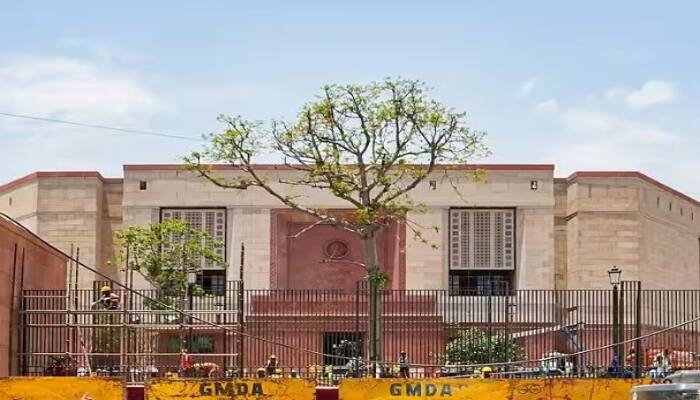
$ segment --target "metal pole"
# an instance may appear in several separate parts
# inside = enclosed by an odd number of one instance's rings
[[[493,282],[489,279],[488,306],[488,325],[487,329],[488,333],[487,339],[488,351],[487,349],[488,355],[489,363],[493,363],[492,344],[492,302]]]
[[[193,312],[193,297],[192,290],[188,290],[187,294],[188,300],[188,305],[190,312],[188,319],[189,328],[187,337],[188,347],[188,351],[192,352],[192,348],[194,341],[193,324],[193,320],[191,316]],[[190,285],[188,281],[187,287],[189,288]]]
[[[355,309],[355,328],[357,344],[357,350],[359,351],[354,354],[355,359],[354,364],[355,368],[354,375],[355,378],[361,377],[359,375],[359,356],[358,352],[363,348],[364,344],[361,340],[360,329],[360,289],[361,281],[357,281],[356,284]]]
[[[223,304],[221,309],[222,313],[216,315],[221,315],[222,323],[225,326],[229,325],[227,319],[228,316],[227,308],[228,301],[228,297],[230,290],[229,283],[226,279],[224,286]],[[228,343],[228,334],[227,329],[222,329],[221,334],[222,334],[223,348],[222,352],[224,355],[222,358],[223,371],[228,371],[228,367],[229,363],[226,354],[229,348]]]
[[[13,253],[13,265],[11,285],[10,314],[9,344],[8,371],[8,375],[13,375],[13,362],[16,358],[16,351],[13,351],[13,338],[15,334],[19,332],[16,328],[16,312],[15,308],[16,288],[16,278],[18,255],[18,244],[15,242]]]
[[[641,316],[641,308],[642,282],[637,280],[636,306],[635,319],[635,337],[638,338],[635,343],[635,378],[641,378],[642,364],[642,358],[641,351],[642,353],[641,339],[639,339],[642,333]]]
[[[25,326],[27,323],[27,319],[26,314],[22,314],[21,343],[21,348],[23,353],[21,370],[21,374],[26,377],[27,360],[26,356],[27,352],[28,330]],[[24,262],[25,258],[24,256],[25,250],[23,247],[22,251],[20,269],[20,286],[19,288],[21,296],[23,294],[24,270]],[[26,310],[25,300],[22,297],[22,310]]]
[[[75,275],[74,288],[77,290],[79,286],[79,275],[78,275],[80,267],[79,263],[80,255],[80,247],[76,248],[75,271]]]
[[[240,258],[239,279],[238,298],[237,317],[239,328],[238,342],[239,346],[238,358],[239,377],[243,378],[244,376],[245,359],[244,344],[244,338],[242,334],[244,333],[244,310],[245,292],[244,277],[245,255],[245,244],[241,242]]]
[[[66,285],[66,293],[65,305],[66,311],[66,325],[67,329],[66,336],[66,343],[67,351],[71,354],[73,354],[73,342],[72,338],[74,333],[71,324],[72,320],[71,303],[72,282],[73,268],[73,259],[72,261],[74,251],[73,244],[71,244],[70,249],[70,255],[71,259],[68,264],[68,271]]]
[[[78,299],[79,277],[79,271],[80,267],[79,263],[80,255],[80,248],[76,246],[76,250],[75,269],[74,267],[75,274],[75,278],[73,282],[74,294],[74,300],[73,309],[76,310],[78,309]],[[73,318],[73,322],[75,323],[74,329],[75,339],[75,345],[76,351],[79,344],[79,338],[83,334],[79,331],[78,322],[78,316],[74,314]]]
[[[508,363],[511,361],[510,358],[509,348],[510,344],[510,330],[511,308],[510,310],[511,304],[508,298],[510,296],[506,296],[505,305],[505,313],[504,317],[505,325],[505,330],[504,334],[505,340],[504,346],[505,350],[505,355],[504,359],[506,363]],[[509,364],[505,364],[504,371],[508,372],[509,368]]]
[[[615,345],[619,342],[618,334],[619,314],[618,310],[619,302],[619,290],[617,285],[613,285],[612,292],[612,327],[613,357],[617,357],[619,363],[619,346]]]
[[[75,343],[76,353],[79,349],[84,350],[83,355],[88,374],[91,372],[91,364],[88,356],[85,339],[82,331],[80,327],[80,321],[78,319],[78,314],[74,312],[73,318],[75,335]],[[79,305],[79,274],[78,274],[80,267],[79,259],[80,249],[76,249],[74,290],[73,303],[73,309],[78,311]],[[83,315],[83,321],[85,318]]]
[[[133,268],[130,268],[129,262],[130,260],[129,248],[127,248],[127,268],[128,276],[129,300],[128,309],[133,311],[134,307],[134,300],[133,283],[134,279]],[[139,337],[138,332],[141,330],[134,329],[129,340],[129,349],[133,348],[133,350],[129,350],[135,353],[139,351],[138,348]],[[143,369],[145,365],[143,358],[137,360],[134,356],[134,360],[136,364],[140,363]],[[131,314],[130,312],[128,323],[131,324],[132,320]],[[142,323],[140,316],[138,316],[139,321],[137,322]],[[146,374],[146,378],[150,375]]]
[[[187,272],[185,265],[185,261],[184,246],[182,250],[181,261],[181,270],[183,277],[184,281],[182,282],[184,285],[183,291],[179,297],[179,306],[180,310],[184,310],[187,304],[189,282]],[[179,330],[180,349],[187,349],[188,353],[192,353],[185,337],[184,326],[186,322],[186,316],[181,314],[179,318],[180,325]]]
[[[125,330],[128,323],[128,306],[126,297],[126,293],[122,290],[121,302],[122,310],[122,318],[120,330],[120,372],[122,372],[123,376],[128,379],[129,375],[129,368],[126,355],[127,351],[126,344],[128,332]],[[126,257],[125,262],[127,267],[124,278],[126,286],[128,287],[128,271],[129,253],[129,249],[127,246],[126,253]]]
[[[376,378],[380,377],[381,373],[381,366],[379,362],[381,358],[380,332],[379,319],[380,306],[379,289],[378,285],[373,279],[369,279],[368,285],[369,289],[368,308],[370,353],[370,363],[373,377]]]
[[[625,292],[629,286],[624,281],[621,288],[622,289],[619,293],[620,298],[619,299],[618,314],[619,312],[618,323],[618,343],[622,342],[626,339],[625,330]],[[625,353],[624,344],[619,344],[617,352],[619,356],[620,360],[620,365],[621,367],[625,365]]]

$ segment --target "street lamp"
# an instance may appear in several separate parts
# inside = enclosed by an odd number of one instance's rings
[[[621,276],[622,272],[617,266],[613,266],[613,268],[608,271],[609,278],[611,286],[615,288],[620,285],[621,281]]]
[[[620,354],[621,356],[621,347],[619,344],[621,336],[620,334],[619,311],[619,291],[618,289],[621,282],[621,275],[622,271],[614,265],[608,272],[610,283],[612,287],[612,331],[613,351],[613,355],[617,360],[618,364],[617,367],[621,366]]]

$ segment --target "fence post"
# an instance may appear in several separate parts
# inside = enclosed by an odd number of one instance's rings
[[[238,339],[239,341],[239,356],[238,354],[239,361],[238,365],[239,371],[239,375],[242,379],[244,375],[245,360],[244,345],[245,340],[243,335],[244,331],[244,320],[245,294],[244,277],[245,255],[245,244],[241,242],[240,258],[239,279],[238,302],[237,317],[239,329]]]
[[[362,339],[360,331],[360,295],[361,281],[356,281],[355,300],[355,337],[357,341],[357,353],[352,355],[356,358],[353,363],[355,368],[354,377],[359,377],[359,362],[357,358],[359,358],[361,354],[358,354],[364,350],[364,342]]]
[[[618,341],[618,346],[617,353],[619,357],[620,367],[623,377],[626,363],[625,349],[625,345],[621,343],[626,339],[625,324],[625,293],[628,289],[629,285],[624,284],[627,282],[622,282],[621,290],[619,293],[620,296],[619,300],[618,313],[619,313],[618,320]]]
[[[19,339],[22,342],[20,347],[22,354],[20,361],[21,365],[19,369],[21,371],[21,375],[26,376],[27,374],[27,365],[29,360],[28,351],[29,330],[27,326],[29,321],[27,315],[27,301],[24,292],[24,250],[22,248],[20,276],[20,286],[19,288],[21,296],[21,308],[22,312],[21,319],[21,333]]]
[[[509,350],[510,352],[510,306],[511,308],[510,298],[509,294],[510,294],[509,282],[506,282],[506,289],[504,305],[504,344],[504,361],[507,363],[511,362]],[[507,373],[510,368],[510,364],[505,364],[504,369]]]
[[[15,346],[14,336],[21,331],[17,329],[17,310],[15,309],[16,303],[16,276],[18,260],[18,245],[15,241],[13,255],[13,266],[11,283],[10,310],[10,318],[8,363],[8,375],[13,375],[15,370],[13,362],[17,357],[18,351],[14,350],[12,346]]]
[[[619,313],[618,309],[619,303],[619,294],[617,285],[613,285],[612,290],[612,345],[613,357],[617,356],[618,364],[620,363],[619,354],[619,347],[617,344],[619,340],[618,332],[619,318]],[[614,374],[617,371],[613,371]]]
[[[635,378],[641,378],[642,358],[641,352],[642,350],[641,343],[641,339],[638,338],[642,335],[641,322],[641,316],[642,314],[641,309],[642,283],[641,281],[637,281],[636,295],[635,336],[637,338],[635,342]]]
[[[493,363],[493,355],[492,342],[493,344],[492,336],[493,332],[492,325],[492,303],[493,285],[493,281],[489,278],[488,293],[488,321],[487,319],[488,331],[487,341],[488,349],[488,355],[489,363]]]

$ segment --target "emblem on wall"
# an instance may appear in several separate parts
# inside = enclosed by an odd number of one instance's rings
[[[324,252],[326,256],[330,259],[337,260],[345,258],[349,252],[349,246],[346,241],[336,239],[326,242],[324,248]]]

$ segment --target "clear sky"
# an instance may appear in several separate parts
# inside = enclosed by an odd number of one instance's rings
[[[565,176],[575,170],[639,170],[700,199],[700,2],[696,1],[389,1],[312,2],[308,1],[170,1],[10,1],[0,2],[0,111],[197,137],[219,128],[215,118],[219,113],[238,114],[251,118],[290,117],[326,83],[363,83],[393,75],[424,80],[434,88],[434,97],[468,113],[473,127],[486,130],[493,155],[481,162],[556,163],[556,176]],[[0,116],[0,183],[37,170],[98,170],[107,176],[120,176],[122,163],[173,163],[199,143],[21,120]]]

